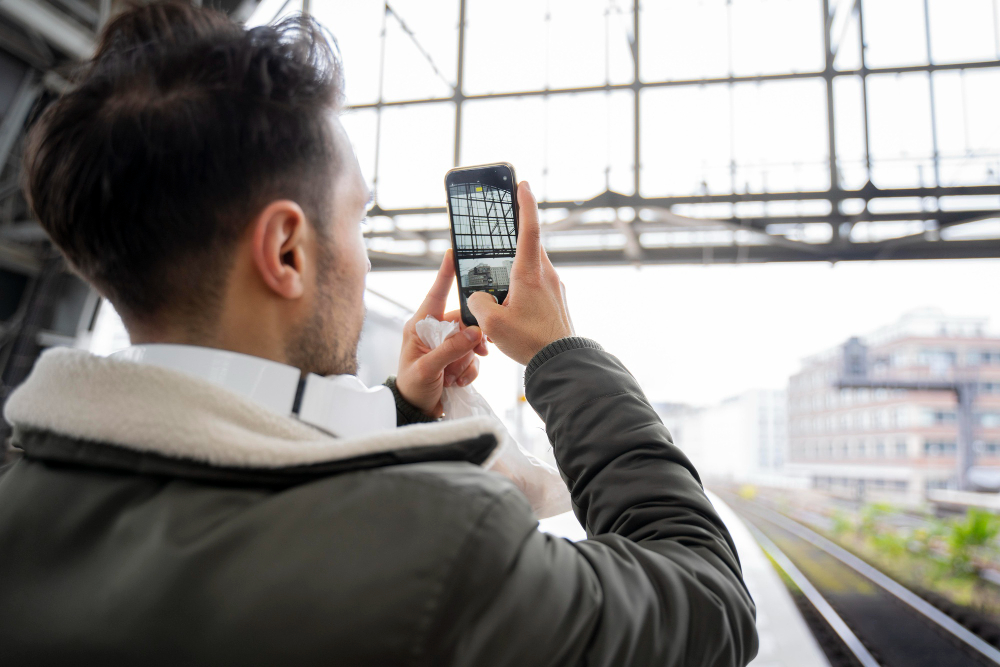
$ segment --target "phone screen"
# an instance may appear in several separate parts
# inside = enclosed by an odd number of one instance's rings
[[[476,321],[467,307],[466,298],[476,291],[485,291],[495,296],[498,302],[503,303],[509,289],[511,271],[516,250],[517,218],[514,170],[509,164],[497,164],[449,171],[446,180],[453,246],[463,322],[467,325],[475,325]]]

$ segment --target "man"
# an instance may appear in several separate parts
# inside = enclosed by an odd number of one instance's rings
[[[182,4],[160,3],[132,8],[108,24],[93,62],[33,128],[27,151],[27,188],[35,214],[72,265],[117,307],[135,347],[107,360],[74,350],[48,351],[5,407],[24,457],[0,475],[0,645],[8,664],[569,665],[744,666],[757,652],[753,610],[733,544],[686,457],[677,449],[628,370],[591,340],[575,337],[558,277],[540,244],[537,206],[527,183],[520,184],[521,227],[508,300],[503,305],[481,293],[468,301],[483,330],[471,326],[431,352],[415,337],[414,322],[428,314],[441,318],[454,275],[449,256],[405,336],[392,402],[349,385],[362,319],[367,260],[359,226],[369,197],[336,112],[340,90],[339,63],[316,26],[307,19],[246,31],[220,14]],[[576,544],[541,533],[525,497],[511,482],[480,467],[496,446],[497,434],[488,420],[438,421],[442,386],[474,380],[484,333],[507,355],[526,365],[526,397],[542,418],[588,539]],[[332,412],[304,419],[313,384]],[[381,427],[387,407],[398,426]]]

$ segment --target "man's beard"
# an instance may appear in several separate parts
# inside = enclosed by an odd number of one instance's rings
[[[317,289],[316,308],[286,348],[286,356],[290,363],[305,372],[320,375],[356,374],[358,366],[357,352],[361,331],[350,331],[355,322],[350,310],[354,306],[339,288],[332,253],[321,240],[317,257]]]

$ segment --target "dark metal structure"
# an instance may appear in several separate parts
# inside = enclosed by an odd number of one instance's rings
[[[387,108],[447,102],[455,105],[454,162],[457,166],[461,155],[463,107],[470,102],[508,98],[554,97],[589,93],[631,91],[633,108],[633,188],[629,194],[609,189],[585,201],[542,201],[539,208],[560,210],[562,219],[550,219],[542,229],[553,263],[580,265],[672,263],[823,261],[1000,257],[1000,233],[973,240],[950,237],[949,230],[962,224],[1000,217],[1000,199],[969,206],[968,202],[1000,195],[1000,161],[988,181],[976,184],[948,185],[942,175],[935,105],[934,74],[947,71],[1000,70],[1000,59],[966,62],[935,63],[930,54],[932,22],[927,0],[923,0],[924,36],[928,51],[928,64],[892,67],[867,67],[864,0],[822,0],[825,63],[823,70],[699,79],[645,81],[640,56],[642,3],[632,0],[632,28],[628,37],[635,75],[632,82],[570,88],[550,88],[486,94],[468,94],[464,91],[467,0],[456,0],[459,4],[457,69],[451,96],[393,101],[380,100],[353,108],[381,111]],[[731,192],[654,197],[643,196],[641,122],[642,96],[655,89],[700,86],[733,86],[793,80],[824,81],[826,93],[827,163],[829,187],[816,191],[775,191],[738,187],[734,176]],[[920,73],[928,76],[933,153],[931,174],[921,175],[921,185],[912,187],[878,187],[873,183],[868,91],[871,77]],[[402,216],[443,213],[445,207],[382,208],[377,202],[370,215],[389,222],[366,234],[372,239],[402,241],[407,251],[386,251],[384,242],[370,253],[374,269],[433,269],[439,261],[432,243],[449,238],[445,226],[415,230],[394,224]],[[846,161],[838,155],[837,79],[852,78],[861,81],[865,182],[859,187],[849,187],[843,176]],[[767,205],[776,202],[822,202],[826,211],[819,214],[767,215]],[[909,229],[869,240],[854,232],[860,222],[872,226],[905,221],[912,223]],[[835,67],[839,49],[852,38],[861,44],[861,67]],[[678,211],[718,204],[730,205],[733,215],[696,217]],[[585,221],[586,213],[601,209],[605,219]],[[737,210],[755,208],[766,212],[739,216]],[[388,2],[384,15],[402,20]],[[653,243],[646,242],[653,234],[666,238]],[[573,244],[572,238],[599,242]],[[732,160],[730,167],[734,175],[738,166]],[[618,9],[612,0],[608,12]],[[959,208],[949,204],[965,200]]]

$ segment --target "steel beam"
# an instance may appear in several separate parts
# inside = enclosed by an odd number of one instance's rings
[[[80,60],[85,60],[93,55],[96,45],[94,33],[41,0],[0,0],[0,11],[43,36],[49,43],[65,53]]]
[[[37,83],[37,73],[33,70],[28,70],[25,75],[0,125],[0,173],[4,169],[15,143],[22,132],[26,118],[39,93],[39,87]]]
[[[644,247],[642,263],[646,265],[661,264],[721,264],[787,262],[832,262],[890,260],[949,259],[1000,258],[1000,238],[980,241],[926,241],[893,247],[890,241],[878,243],[852,243],[845,246],[833,246],[829,244],[815,244],[818,253],[814,254],[774,245],[679,245],[667,247]],[[547,249],[548,256],[556,266],[572,266],[634,265],[634,261],[629,256],[625,248],[616,249],[576,250]],[[435,270],[440,264],[441,254],[409,255],[369,251],[369,256],[374,270]]]
[[[538,202],[539,209],[557,209],[580,210],[628,207],[637,209],[653,207],[669,207],[679,204],[738,203],[746,202],[831,200],[830,191],[775,192],[668,196],[664,197],[645,197],[608,191],[584,201],[558,200]],[[992,185],[879,189],[869,183],[860,190],[841,190],[841,199],[862,199],[866,201],[877,198],[972,196],[991,195],[1000,195],[1000,184]],[[418,215],[447,212],[445,206],[388,209],[376,206],[369,211],[369,217],[386,216]]]
[[[891,67],[867,68],[844,70],[781,73],[750,76],[734,76],[693,79],[664,80],[639,83],[641,89],[649,88],[749,83],[760,83],[772,81],[795,80],[848,76],[866,76],[884,74],[898,74],[916,72],[929,72],[1000,67],[1000,59],[992,60]],[[468,101],[588,93],[635,89],[635,82],[616,84],[607,84],[592,86],[524,90],[518,91],[464,95],[462,99]],[[381,101],[353,105],[348,108],[354,110],[394,106],[402,106],[456,101],[456,96],[390,101]]]

